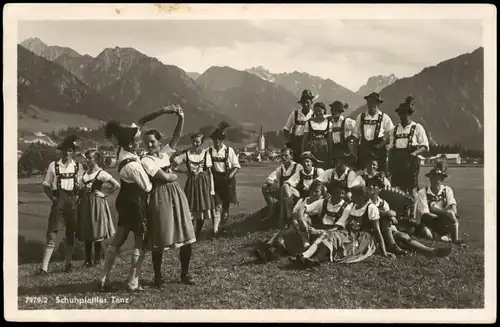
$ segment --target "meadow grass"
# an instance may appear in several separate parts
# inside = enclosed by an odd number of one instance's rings
[[[363,262],[349,265],[323,264],[319,268],[303,270],[293,267],[286,258],[264,264],[255,261],[248,253],[253,246],[277,231],[271,224],[259,223],[259,214],[248,214],[259,210],[263,205],[259,186],[274,166],[263,164],[243,168],[238,175],[238,191],[240,206],[232,208],[232,217],[220,238],[213,240],[208,236],[211,228],[209,223],[194,248],[191,270],[197,284],[190,286],[179,284],[179,269],[178,250],[169,250],[164,254],[163,270],[167,283],[163,289],[152,288],[142,293],[127,293],[122,284],[128,273],[131,235],[117,261],[112,280],[117,284],[119,291],[112,293],[99,293],[95,283],[101,268],[94,268],[62,274],[63,262],[52,261],[50,267],[51,275],[47,277],[34,277],[39,263],[20,264],[18,271],[18,309],[244,309],[298,309],[303,308],[332,309],[384,308],[484,308],[484,239],[483,170],[476,168],[451,170],[447,184],[454,188],[461,215],[461,233],[467,233],[468,249],[455,248],[448,258],[430,258],[414,253],[394,259],[383,258],[378,253]],[[50,207],[40,185],[41,180],[19,180],[19,233],[34,242],[43,241]],[[96,297],[109,299],[106,304],[83,304],[57,303],[61,297]],[[153,280],[151,253],[147,253],[142,278],[146,285]],[[47,299],[46,304],[27,303],[32,296],[40,296]],[[129,298],[128,303],[112,303],[111,296]],[[422,168],[421,177],[427,172],[428,168]],[[114,199],[109,200],[114,213]],[[42,249],[38,248],[40,260]],[[423,186],[427,178],[422,177]]]

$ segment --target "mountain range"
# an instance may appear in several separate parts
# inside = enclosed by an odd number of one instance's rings
[[[412,77],[398,79],[392,74],[388,76],[373,76],[356,93],[331,80],[299,72],[273,74],[261,66],[242,71],[227,67],[211,67],[201,74],[185,71],[175,66],[165,64],[132,48],[109,47],[95,57],[79,53],[71,48],[47,45],[37,38],[31,38],[22,42],[18,48],[18,98],[19,128],[35,131],[39,128],[49,129],[51,125],[61,128],[65,125],[74,126],[74,122],[84,123],[88,127],[98,126],[103,120],[113,119],[128,122],[170,103],[179,103],[184,107],[186,118],[186,133],[226,120],[235,128],[243,127],[256,131],[262,126],[266,130],[281,130],[290,112],[300,106],[297,102],[303,89],[310,89],[319,96],[318,101],[323,101],[327,104],[334,100],[346,101],[351,107],[346,115],[355,116],[365,109],[363,96],[374,91],[380,92],[385,101],[381,108],[396,122],[395,108],[409,93],[416,98],[416,112],[413,118],[425,126],[431,138],[439,143],[459,144],[473,148],[483,148],[483,52],[482,48],[427,68]],[[152,123],[150,127],[157,128],[162,132],[171,133],[175,119],[163,117]]]
[[[399,79],[390,85],[381,90],[380,94],[384,101],[381,106],[381,110],[389,115],[395,124],[399,119],[395,110],[408,94],[415,97],[415,112],[411,118],[415,121],[421,123],[429,133],[431,139],[441,144],[458,144],[467,148],[482,149],[484,145],[483,139],[484,123],[484,48],[480,47],[471,53],[467,53],[440,63],[435,66],[425,68],[419,73],[411,77]],[[366,109],[363,105],[352,114],[353,118]]]

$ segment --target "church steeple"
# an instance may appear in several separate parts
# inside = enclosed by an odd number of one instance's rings
[[[265,149],[265,137],[263,131],[263,126],[261,125],[260,133],[258,139],[258,147],[259,151],[264,151]]]

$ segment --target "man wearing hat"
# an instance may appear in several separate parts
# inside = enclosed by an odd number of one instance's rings
[[[416,204],[417,210],[417,217],[420,221],[421,232],[427,237],[433,239],[433,232],[441,237],[450,235],[452,243],[465,247],[466,245],[463,241],[459,239],[459,227],[457,205],[452,188],[443,184],[444,179],[448,177],[447,173],[436,167],[426,174],[430,181],[430,185],[418,191]]]
[[[363,169],[366,165],[366,156],[369,151],[373,151],[377,156],[379,163],[379,167],[383,172],[387,173],[387,149],[386,147],[390,138],[390,134],[394,127],[391,118],[386,114],[379,110],[379,106],[383,101],[379,94],[375,92],[373,92],[363,98],[366,98],[368,111],[360,114],[356,119],[356,127],[354,135],[358,141],[358,168]]]
[[[77,219],[77,206],[79,186],[81,183],[84,171],[83,166],[73,160],[77,147],[76,142],[78,138],[74,134],[65,138],[59,148],[61,152],[61,160],[50,162],[43,185],[45,193],[52,202],[46,237],[46,243],[44,249],[42,261],[42,265],[38,272],[39,275],[47,275],[49,263],[56,244],[56,239],[58,231],[65,229],[65,240],[66,244],[65,251],[66,271],[72,270],[72,257],[75,238]]]
[[[221,122],[215,131],[210,135],[213,141],[213,145],[209,150],[212,161],[212,171],[214,183],[216,206],[214,222],[214,236],[216,236],[218,229],[218,225],[222,219],[222,225],[226,222],[229,216],[229,212],[230,204],[237,204],[236,183],[235,176],[241,167],[238,157],[233,148],[224,144],[226,137],[226,129],[230,126],[225,122]]]
[[[353,135],[355,131],[356,122],[352,119],[343,116],[344,111],[350,106],[339,101],[335,101],[330,105],[331,117],[331,148],[330,153],[335,154],[344,151],[354,154],[354,139]]]
[[[315,97],[310,90],[303,90],[301,97],[298,103],[301,104],[302,108],[293,111],[288,118],[283,130],[286,141],[286,147],[293,149],[293,160],[299,163],[302,150],[302,139],[304,135],[304,130],[306,122],[312,117],[312,112],[311,108],[313,101]]]
[[[425,131],[421,124],[414,122],[410,118],[414,112],[413,105],[414,98],[409,96],[399,106],[396,110],[400,118],[400,123],[397,123],[391,135],[390,141],[389,172],[391,176],[391,184],[404,190],[410,193],[416,192],[418,188],[418,177],[420,166],[418,155],[429,149],[429,142]]]

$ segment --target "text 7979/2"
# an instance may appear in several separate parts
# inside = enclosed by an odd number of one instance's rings
[[[26,297],[25,298],[25,303],[32,304],[46,304],[48,303],[48,299],[47,297],[33,296],[28,296]]]

